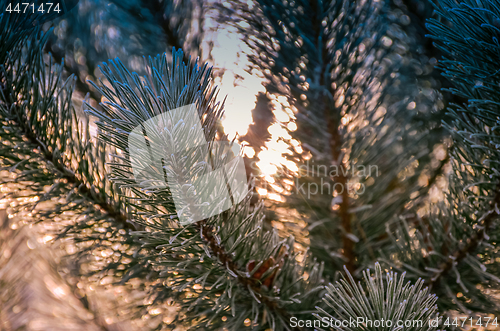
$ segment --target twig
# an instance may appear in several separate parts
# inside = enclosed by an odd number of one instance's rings
[[[443,277],[444,277],[453,269],[454,265],[459,263],[478,248],[482,241],[485,240],[485,236],[487,232],[493,224],[493,221],[497,218],[500,204],[500,182],[496,186],[495,196],[490,205],[490,209],[487,214],[481,222],[481,226],[471,237],[467,238],[465,245],[463,245],[453,253],[449,255],[447,260],[441,264],[437,269],[442,270],[432,278],[429,283],[431,288],[440,282]]]

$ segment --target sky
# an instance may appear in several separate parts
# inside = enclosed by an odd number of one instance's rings
[[[225,68],[224,76],[215,78],[215,83],[220,87],[220,98],[226,97],[225,110],[225,115],[222,122],[226,134],[228,134],[230,139],[247,134],[248,127],[252,122],[252,111],[255,107],[256,97],[259,92],[266,92],[263,85],[264,79],[255,74],[249,74],[246,70],[250,64],[245,54],[250,51],[234,30],[225,27],[217,30],[214,40],[214,47],[211,52],[215,68]],[[269,129],[271,139],[259,155],[260,161],[256,164],[264,174],[268,176],[268,180],[273,180],[270,178],[277,170],[276,163],[287,163],[282,155],[288,147],[285,143],[277,141],[281,137],[289,137],[285,129],[281,128],[281,123],[274,123]],[[288,116],[281,116],[286,113],[281,110],[281,105],[286,102],[274,100],[275,114],[278,120],[288,121]],[[243,148],[245,154],[251,158],[254,154],[254,150],[248,146]]]
[[[223,68],[226,70],[221,79],[217,78],[214,82],[220,87],[220,97],[227,96],[225,107],[225,117],[223,121],[223,125],[226,133],[232,138],[237,135],[242,136],[247,132],[249,126],[252,122],[252,116],[251,111],[255,107],[256,95],[265,90],[262,84],[262,79],[254,75],[250,75],[245,70],[249,63],[243,52],[248,51],[248,49],[240,39],[238,34],[230,29],[218,29],[216,38],[212,54],[215,68]]]

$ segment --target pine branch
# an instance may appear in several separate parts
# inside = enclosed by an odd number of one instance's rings
[[[470,313],[488,313],[499,309],[497,299],[484,291],[478,284],[491,291],[498,290],[500,282],[496,262],[498,251],[491,243],[498,242],[497,220],[500,189],[497,167],[499,157],[498,114],[498,61],[492,54],[498,51],[497,34],[495,23],[500,14],[498,6],[492,1],[477,2],[468,0],[458,3],[452,0],[444,0],[434,4],[440,19],[430,19],[427,26],[439,50],[448,57],[440,61],[439,67],[454,87],[448,90],[456,96],[469,101],[463,105],[451,104],[444,126],[454,137],[453,148],[448,149],[453,168],[445,201],[431,209],[426,215],[416,217],[420,224],[401,219],[395,228],[393,238],[394,249],[388,249],[392,261],[387,261],[389,265],[408,270],[412,277],[428,279],[434,293],[439,295],[438,305],[445,310],[459,310]]]
[[[206,224],[206,220],[205,220],[195,223],[195,227],[201,234],[203,240],[207,243],[211,250],[218,259],[221,265],[226,267],[234,273],[241,285],[245,288],[250,287],[252,291],[258,294],[260,301],[268,307],[271,311],[275,311],[285,319],[288,320],[292,317],[286,310],[278,306],[278,302],[267,297],[262,289],[262,281],[254,277],[245,277],[241,275],[246,273],[246,271],[240,269],[236,262],[232,259],[231,255],[227,253],[226,249],[220,244],[217,241],[213,234],[215,232],[213,227]],[[297,330],[301,330],[301,328],[293,328]]]
[[[240,328],[247,317],[261,327],[286,328],[287,320],[295,313],[302,314],[318,300],[313,294],[319,291],[321,268],[307,258],[303,264],[298,264],[293,249],[293,237],[283,242],[275,232],[263,232],[261,208],[250,208],[250,196],[221,213],[197,222],[200,206],[216,206],[221,203],[217,200],[206,202],[196,193],[211,185],[193,184],[199,173],[203,174],[209,161],[200,162],[197,152],[189,150],[179,156],[175,146],[185,146],[185,131],[198,125],[187,118],[176,119],[175,114],[184,114],[188,108],[198,111],[195,121],[200,121],[208,146],[214,146],[221,138],[217,128],[224,105],[216,101],[217,89],[211,85],[211,67],[183,62],[183,52],[179,50],[174,53],[172,62],[168,62],[166,54],[146,60],[147,75],[142,79],[135,73],[130,73],[119,59],[103,65],[101,69],[111,86],[91,83],[110,101],[102,103],[102,112],[87,104],[88,112],[100,119],[96,123],[101,133],[98,138],[124,152],[118,162],[110,164],[114,183],[128,189],[127,196],[132,213],[140,216],[137,221],[148,230],[135,232],[149,253],[148,261],[160,271],[159,280],[171,282],[170,289],[180,294],[188,289],[199,294],[195,297],[179,296],[179,303],[188,316],[199,319],[198,323],[212,329],[222,328],[221,317],[227,318],[223,327]],[[152,155],[141,146],[131,148],[129,138],[142,124]],[[230,159],[223,149],[213,149],[211,160],[214,169],[224,166]],[[132,162],[147,165],[144,178],[133,171]],[[149,164],[153,156],[163,155],[161,165]],[[154,178],[170,184],[156,186]],[[141,153],[138,161],[132,155],[132,150]],[[184,224],[180,222],[186,218],[193,221]],[[174,204],[173,193],[179,198]],[[218,189],[214,188],[213,196],[217,195]]]
[[[440,264],[437,269],[441,271],[435,274],[430,280],[429,286],[432,288],[438,285],[440,281],[448,275],[452,271],[453,267],[462,262],[468,255],[475,254],[482,242],[488,240],[487,232],[491,229],[495,221],[499,219],[500,211],[500,183],[498,183],[494,192],[494,197],[490,204],[490,210],[486,212],[478,224],[478,229],[470,237],[466,239],[465,243],[459,246],[458,249],[451,253],[447,252],[443,256],[448,256],[447,261]],[[444,245],[442,249],[448,249]]]
[[[56,63],[63,63],[64,67],[69,74],[69,75],[73,75],[78,78],[74,81],[76,81],[76,89],[84,95],[89,94],[91,98],[97,101],[100,101],[100,95],[95,91],[89,88],[89,86],[79,78],[79,69],[77,66],[71,65],[66,61],[64,59],[65,55],[63,50],[58,49],[54,50],[53,44],[54,46],[53,38],[49,38],[47,42],[45,47],[46,51],[52,55]]]
[[[37,148],[41,150],[47,165],[54,166],[59,172],[61,179],[66,179],[68,184],[77,188],[77,191],[90,202],[100,208],[102,212],[111,218],[117,226],[130,230],[137,230],[136,226],[128,220],[128,218],[126,214],[118,210],[103,197],[102,193],[93,188],[89,188],[87,183],[77,177],[74,171],[64,165],[64,163],[61,158],[57,157],[51,152],[47,148],[30,128],[26,124],[27,120],[17,108],[15,103],[10,104],[8,103],[3,106],[10,109],[14,109],[14,113],[20,116],[17,121],[12,120],[12,124],[20,127],[26,138]],[[3,92],[8,95],[12,95],[6,88]]]
[[[380,264],[375,262],[375,272],[372,276],[369,269],[363,271],[364,285],[356,282],[351,274],[346,269],[347,278],[343,274],[341,280],[327,286],[327,294],[323,300],[326,304],[325,308],[317,307],[317,313],[313,314],[318,320],[322,321],[326,318],[330,325],[328,329],[340,331],[347,329],[342,323],[346,321],[355,321],[354,326],[350,323],[348,330],[357,331],[387,329],[401,329],[417,331],[425,331],[436,330],[440,323],[431,323],[435,321],[440,322],[439,312],[436,305],[437,297],[429,292],[429,287],[423,288],[423,280],[418,280],[413,286],[410,282],[404,283],[405,272],[398,278],[398,274],[392,271],[386,273],[384,278]],[[405,321],[418,322],[410,326],[406,325],[399,325]],[[386,323],[381,327],[382,321]]]
[[[445,159],[441,160],[437,168],[433,170],[433,173],[430,177],[428,181],[426,186],[422,187],[419,191],[419,195],[409,209],[407,206],[403,206],[396,215],[402,215],[410,213],[414,214],[404,218],[411,221],[409,223],[410,228],[418,227],[420,219],[414,215],[418,210],[421,207],[429,201],[424,198],[429,198],[428,194],[433,187],[439,177],[442,176],[446,165],[450,163],[450,155],[449,150],[453,148],[453,143],[447,149]],[[381,234],[377,239],[377,241],[381,242],[389,238],[388,232],[393,232],[389,226],[387,231]]]
[[[342,230],[344,231],[343,236],[343,248],[342,253],[345,257],[347,261],[346,264],[347,269],[352,275],[356,270],[356,265],[354,247],[354,241],[348,235],[352,233],[351,216],[349,211],[350,207],[350,202],[349,191],[345,188],[347,187],[348,179],[342,172],[337,181],[343,189],[340,195],[342,199],[339,205],[339,214],[341,221]],[[331,154],[334,165],[340,166],[344,169],[348,168],[342,163],[343,156],[341,153],[342,140],[338,130],[339,126],[338,122],[334,120],[334,116],[331,116],[329,111],[325,111],[325,117],[330,135],[329,145],[332,155]],[[327,100],[332,104],[333,100]],[[325,101],[324,104],[328,104]]]
[[[74,76],[62,81],[62,67],[53,63],[51,57],[48,64],[44,62],[43,50],[48,34],[42,34],[37,30],[19,32],[14,23],[9,21],[9,16],[1,16],[0,21],[0,43],[2,50],[0,54],[0,114],[3,125],[0,131],[0,159],[1,169],[10,171],[12,176],[3,178],[2,183],[14,188],[3,197],[22,198],[29,201],[11,205],[11,213],[23,213],[27,210],[34,214],[29,217],[38,222],[47,222],[50,230],[56,232],[55,237],[72,237],[70,242],[79,249],[73,255],[72,265],[78,269],[84,264],[94,263],[81,259],[91,256],[86,255],[107,245],[107,249],[115,251],[115,260],[110,262],[99,262],[99,271],[115,276],[122,274],[129,278],[142,276],[153,272],[140,254],[140,246],[130,235],[130,231],[139,229],[128,221],[124,201],[116,195],[111,185],[105,181],[104,164],[107,151],[102,144],[93,145],[90,136],[88,122],[79,123],[71,101],[74,84]],[[89,276],[96,270],[94,265],[77,277]],[[113,248],[118,241],[122,251]],[[48,202],[51,207],[43,206],[42,202]],[[76,221],[68,219],[76,214]]]
[[[343,161],[342,146],[344,146],[340,132],[341,124],[339,121],[341,109],[337,108],[332,111],[331,107],[336,101],[334,97],[335,93],[332,88],[329,80],[324,79],[330,75],[328,70],[328,66],[330,59],[327,43],[328,36],[322,32],[323,28],[322,23],[324,15],[322,5],[322,1],[312,1],[311,6],[312,12],[318,14],[313,16],[312,24],[314,32],[314,37],[313,41],[317,48],[316,52],[319,56],[319,74],[319,84],[317,88],[326,90],[322,93],[322,102],[318,105],[324,109],[324,117],[327,124],[327,128],[329,135],[329,148],[333,165],[339,166],[343,169],[347,168]],[[348,271],[353,275],[356,270],[356,264],[354,247],[355,243],[349,236],[352,232],[352,221],[350,211],[350,197],[347,189],[348,177],[342,172],[337,181],[342,189],[342,192],[338,187],[337,192],[341,197],[338,213],[341,221],[341,227],[343,231],[342,240],[342,253],[346,260],[346,266]]]
[[[198,222],[194,223],[194,227],[200,235],[201,239],[205,242],[213,254],[218,260],[219,264],[232,272],[244,289],[250,288],[251,292],[257,295],[260,302],[264,304],[272,311],[276,312],[286,320],[290,320],[292,316],[284,309],[278,306],[278,302],[273,300],[264,293],[262,287],[268,279],[263,281],[258,278],[245,276],[248,272],[253,270],[245,270],[241,269],[228,252],[222,243],[216,237],[216,231],[212,225],[208,224],[209,220],[205,219]],[[192,197],[186,197],[188,204],[190,210],[194,210],[197,203]],[[180,172],[178,182],[188,186],[191,182]],[[263,265],[271,264],[273,260],[271,256]],[[229,221],[226,212],[223,217],[225,223]],[[265,274],[268,270],[263,270],[261,274]],[[177,52],[178,60],[180,60],[179,52]],[[289,256],[286,254],[282,259],[285,259]],[[213,163],[212,168],[217,168]],[[266,266],[269,269],[272,265]],[[274,273],[270,277],[274,278]],[[150,138],[150,140],[155,140]]]
[[[89,188],[87,183],[77,177],[74,171],[66,166],[61,158],[54,155],[41,140],[28,124],[30,122],[23,111],[19,109],[16,101],[12,100],[12,96],[16,95],[9,85],[5,80],[2,84],[1,92],[3,96],[3,107],[10,110],[15,117],[9,120],[10,124],[19,127],[21,131],[30,143],[34,145],[36,149],[40,150],[47,165],[52,166],[59,172],[59,178],[64,179],[73,187],[76,187],[78,192],[90,202],[97,206],[112,219],[117,225],[130,230],[136,230],[136,228],[132,223],[128,221],[128,217],[122,212],[118,210],[104,198],[101,192],[94,188]]]
[[[265,187],[268,191],[277,185],[276,193],[280,194],[285,202],[273,204],[277,209],[294,210],[298,213],[297,221],[307,221],[308,227],[297,236],[303,245],[309,246],[316,259],[325,262],[328,275],[333,275],[345,264],[356,277],[358,267],[372,265],[373,261],[386,245],[392,245],[387,239],[385,225],[415,201],[415,193],[425,194],[426,188],[417,181],[421,174],[432,171],[432,153],[443,130],[438,128],[440,114],[432,114],[437,96],[418,92],[420,85],[413,52],[418,46],[412,37],[402,32],[399,19],[404,20],[402,12],[394,10],[389,2],[311,1],[280,2],[271,0],[261,0],[251,8],[242,2],[235,2],[233,7],[225,8],[223,18],[231,17],[243,35],[243,39],[253,52],[248,55],[254,69],[262,72],[269,82],[266,87],[275,105],[280,104],[296,128],[287,132],[290,136],[283,139],[291,145],[284,156],[300,170],[285,169],[275,176],[273,185]],[[372,176],[374,183],[368,184],[368,178],[351,178],[351,171],[338,171],[333,175],[313,175],[303,174],[302,168],[311,169],[311,163],[316,170],[320,166],[327,170],[377,166],[377,178]],[[360,194],[352,192],[360,184],[365,190]],[[333,188],[334,192],[323,193],[323,185]],[[301,188],[312,187],[307,198]],[[420,110],[409,111],[409,107],[414,102]],[[291,214],[283,212],[283,218],[288,222]],[[251,24],[251,33],[245,24]]]

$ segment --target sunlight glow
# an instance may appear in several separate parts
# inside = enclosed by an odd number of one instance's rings
[[[283,166],[287,167],[287,171],[297,172],[298,168],[295,163],[286,159],[285,154],[291,154],[289,141],[297,153],[302,153],[302,149],[299,142],[291,137],[288,130],[293,131],[297,130],[297,125],[292,121],[295,119],[294,112],[287,99],[283,96],[268,95],[271,99],[274,110],[274,114],[276,118],[277,122],[271,125],[268,130],[271,135],[271,139],[266,144],[265,149],[260,152],[258,156],[260,160],[257,165],[264,175],[268,175],[264,179],[269,183],[275,182],[268,180]]]
[[[221,78],[217,77],[214,81],[220,87],[219,99],[227,98],[225,102],[225,115],[222,122],[225,131],[231,139],[238,135],[241,136],[247,133],[248,127],[252,122],[252,115],[251,110],[255,107],[256,97],[259,91],[264,91],[261,78],[246,72],[245,69],[249,64],[243,52],[249,51],[247,46],[239,39],[239,35],[230,29],[218,31],[217,36],[212,53],[215,68],[224,70],[224,74]]]

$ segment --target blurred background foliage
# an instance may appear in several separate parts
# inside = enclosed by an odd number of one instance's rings
[[[445,82],[434,68],[438,55],[427,42],[423,25],[426,15],[432,15],[431,4],[404,2],[328,2],[315,4],[304,2],[283,3],[272,1],[258,1],[249,3],[241,1],[225,7],[226,21],[231,17],[246,43],[253,52],[249,54],[252,70],[263,72],[267,94],[259,95],[253,114],[255,123],[244,138],[260,148],[266,138],[276,145],[289,146],[284,167],[277,163],[270,166],[277,168],[275,177],[267,175],[257,186],[257,191],[274,198],[266,201],[276,221],[274,225],[303,239],[304,248],[309,246],[317,259],[324,262],[332,277],[346,262],[351,272],[376,258],[382,247],[389,243],[386,231],[396,217],[409,217],[428,208],[428,204],[439,200],[448,159],[444,140],[447,135],[440,122],[447,119],[443,108],[449,100],[438,92]],[[268,161],[274,159],[277,151],[268,149],[255,155],[252,163],[264,157]],[[262,132],[265,124],[281,133],[272,138]],[[327,174],[335,167],[342,170],[331,178]],[[365,167],[367,175],[356,176],[359,167]],[[272,123],[273,115],[281,119],[280,123]],[[334,190],[336,182],[345,189]],[[305,237],[304,230],[310,231]]]
[[[185,57],[200,58],[200,62],[211,59],[210,50],[213,46],[208,36],[218,29],[216,25],[210,23],[211,9],[202,1],[164,1],[160,0],[146,1],[127,0],[123,1],[113,1],[83,0],[72,10],[61,18],[45,24],[43,30],[54,29],[46,45],[46,51],[51,53],[59,63],[64,57],[64,68],[68,74],[75,74],[78,79],[76,85],[77,91],[83,94],[89,93],[95,101],[100,102],[100,97],[91,86],[87,84],[87,80],[96,80],[100,74],[98,67],[99,63],[118,57],[125,59],[132,69],[141,73],[144,68],[143,58],[166,52],[171,52],[173,48],[189,50]]]
[[[242,75],[257,77],[262,85],[252,89],[251,119],[237,137],[246,146],[246,170],[256,178],[248,213],[256,218],[265,213],[264,229],[275,229],[282,237],[293,235],[297,262],[312,261],[322,266],[324,283],[339,281],[344,265],[356,280],[362,279],[363,271],[379,260],[385,268],[408,272],[406,278],[414,282],[421,278],[439,295],[438,305],[443,313],[462,312],[495,313],[498,309],[493,278],[482,269],[487,257],[499,254],[493,248],[479,264],[472,258],[458,255],[483,273],[471,275],[466,285],[460,283],[457,268],[441,262],[463,246],[453,235],[466,241],[477,220],[451,225],[473,209],[455,213],[451,207],[460,204],[462,186],[448,188],[453,160],[461,159],[464,148],[457,152],[449,129],[442,125],[456,118],[446,110],[455,104],[462,105],[478,95],[442,90],[453,87],[451,78],[436,67],[444,56],[457,55],[434,45],[425,24],[430,17],[451,28],[454,24],[433,12],[436,7],[429,1],[405,0],[375,1],[301,1],[131,0],[113,1],[81,0],[74,9],[61,18],[44,24],[41,29],[48,33],[44,51],[62,65],[63,77],[75,76],[73,100],[79,119],[92,125],[74,138],[97,145],[95,158],[78,159],[93,181],[80,180],[88,189],[86,198],[75,200],[69,208],[56,199],[59,188],[35,187],[36,194],[51,192],[49,207],[36,201],[15,202],[11,183],[2,185],[5,206],[14,209],[25,202],[46,207],[45,221],[30,219],[29,208],[14,217],[2,216],[0,239],[0,326],[7,330],[57,330],[55,319],[62,329],[103,330],[181,329],[190,326],[176,302],[192,300],[189,293],[174,293],[159,280],[164,274],[152,263],[159,253],[147,250],[158,242],[137,241],[131,232],[144,230],[144,226],[128,222],[128,205],[104,179],[109,168],[103,164],[115,150],[96,143],[95,137],[100,130],[81,111],[85,96],[88,103],[100,111],[101,94],[88,82],[103,79],[99,65],[118,56],[129,70],[144,75],[147,57],[166,52],[169,61],[173,50],[184,49],[183,57],[215,65],[213,76],[220,79],[230,71],[234,86],[247,84]],[[375,175],[300,176],[301,169],[330,169],[334,166],[344,170],[357,166],[377,166]],[[219,37],[229,35],[237,42],[227,58],[215,58]],[[298,188],[322,187],[325,179],[331,189],[336,182],[344,184],[344,192],[326,191],[323,195]],[[255,261],[241,268],[261,274],[261,267],[286,255],[279,249],[257,269]],[[437,258],[428,253],[448,245],[448,249]],[[98,206],[120,206],[113,210],[87,207],[97,202]],[[216,122],[220,135],[232,128]],[[459,174],[464,182],[474,182],[474,176]],[[236,57],[235,66],[219,65]],[[30,242],[42,243],[43,248],[32,249]],[[40,284],[33,274],[47,275]],[[249,327],[253,323],[245,321],[239,324]],[[4,178],[10,176],[4,165]],[[48,313],[43,306],[52,306]]]

